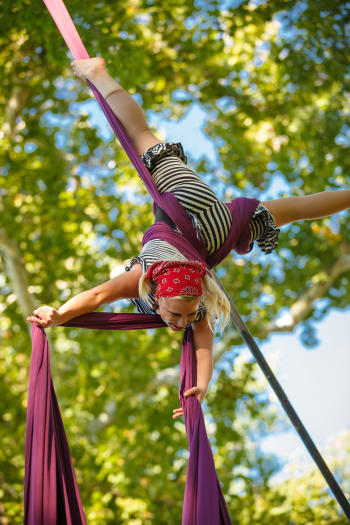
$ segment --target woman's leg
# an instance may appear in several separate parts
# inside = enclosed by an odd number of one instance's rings
[[[77,76],[90,80],[102,95],[106,98],[109,105],[114,113],[125,128],[131,140],[140,154],[144,153],[147,148],[162,142],[154,136],[147,123],[143,110],[135,100],[129,95],[127,91],[118,84],[107,72],[104,59],[99,57],[71,62],[74,71]]]
[[[296,221],[310,219],[315,219],[331,215],[343,210],[350,208],[350,190],[339,190],[335,191],[326,191],[310,195],[297,197],[288,197],[269,201],[261,202],[272,214],[275,220],[276,226],[281,226]]]

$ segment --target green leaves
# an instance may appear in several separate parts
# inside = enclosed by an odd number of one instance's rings
[[[70,0],[68,7],[90,55],[104,55],[110,72],[133,94],[141,95],[144,109],[159,112],[163,117],[180,118],[195,100],[207,111],[206,133],[214,140],[220,158],[217,166],[202,158],[197,167],[214,188],[217,172],[226,185],[226,195],[272,198],[285,193],[301,194],[345,187],[349,180],[348,129],[347,125],[349,76],[346,55],[345,19],[348,11],[346,2],[230,2],[146,1],[134,0],[126,5]],[[3,82],[0,97],[0,191],[1,229],[17,245],[29,283],[29,291],[37,302],[57,307],[73,295],[109,279],[112,270],[123,265],[140,250],[142,234],[152,221],[151,202],[123,151],[91,113],[92,103],[87,87],[72,76],[67,48],[42,2],[4,1],[0,16],[0,74]],[[89,525],[179,523],[187,463],[187,444],[183,422],[171,420],[172,410],[178,406],[177,387],[165,384],[153,391],[148,387],[158,372],[179,363],[180,339],[169,335],[167,330],[115,333],[55,328],[50,329],[53,375]],[[205,411],[220,478],[234,524],[342,523],[338,510],[314,472],[300,479],[298,488],[289,480],[281,487],[272,486],[269,479],[280,468],[275,458],[261,454],[259,440],[282,424],[269,406],[264,385],[257,380],[256,365],[239,357],[238,336],[231,332],[223,338],[228,352],[221,361],[218,376],[207,395]],[[277,326],[275,321],[308,293],[322,286],[322,300],[303,314],[305,344],[314,344],[313,320],[321,319],[330,308],[347,306],[349,271],[332,274],[349,252],[349,219],[345,213],[335,218],[294,225],[281,232],[281,248],[269,258],[254,252],[246,258],[229,256],[221,266],[224,284],[255,335],[265,337]],[[1,438],[0,520],[21,524],[25,412],[30,340],[5,262],[4,247],[0,248],[0,333],[3,343],[0,358]],[[338,472],[346,478],[344,464],[335,457]],[[112,308],[130,310],[130,306],[123,301]]]

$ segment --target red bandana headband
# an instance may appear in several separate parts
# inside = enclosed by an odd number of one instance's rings
[[[155,297],[173,297],[181,295],[191,295],[202,296],[202,278],[206,273],[206,269],[204,264],[196,261],[160,261],[152,264],[147,273],[147,278],[156,284],[156,288]]]

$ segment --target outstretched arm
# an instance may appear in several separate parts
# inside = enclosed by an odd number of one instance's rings
[[[124,272],[112,279],[89,290],[84,291],[70,299],[57,310],[49,306],[42,306],[34,311],[34,315],[27,318],[28,321],[34,322],[43,327],[58,325],[62,324],[80,315],[94,311],[102,305],[107,304],[119,299],[128,298],[134,298],[138,297],[138,283],[142,274],[142,270],[140,264],[135,264],[129,272]]]
[[[262,202],[261,204],[265,206],[273,215],[277,226],[281,226],[295,221],[311,219],[315,219],[328,216],[337,213],[350,207],[350,190],[338,190],[334,191],[326,191],[310,195],[295,197],[290,197]]]
[[[143,110],[139,105],[107,72],[104,59],[99,57],[81,60],[76,60],[71,64],[76,75],[84,79],[88,79],[106,99],[109,105],[114,113],[125,128],[131,140],[140,154],[150,147],[161,142],[161,141],[154,136],[147,123]]]

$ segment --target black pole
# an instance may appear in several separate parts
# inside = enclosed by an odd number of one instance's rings
[[[318,450],[303,424],[276,378],[240,315],[217,276],[213,273],[214,279],[223,291],[230,302],[231,308],[230,317],[232,322],[249,348],[276,395],[289,418],[326,481],[333,494],[350,522],[350,505],[336,480]]]

